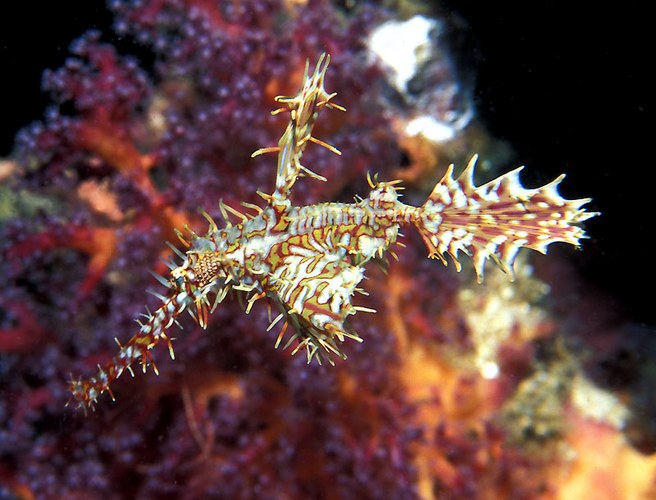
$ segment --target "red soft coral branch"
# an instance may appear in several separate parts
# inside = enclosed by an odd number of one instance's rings
[[[47,336],[47,331],[35,320],[33,311],[25,304],[13,302],[15,303],[4,304],[2,308],[15,317],[16,326],[4,329],[0,329],[0,353],[6,354],[11,353],[25,353],[30,351],[35,347],[43,343]]]

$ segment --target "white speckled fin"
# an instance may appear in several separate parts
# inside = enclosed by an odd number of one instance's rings
[[[313,136],[312,129],[321,109],[325,107],[344,111],[344,108],[330,101],[336,94],[329,94],[324,88],[324,78],[331,57],[324,53],[320,57],[317,63],[313,74],[309,74],[308,70],[309,62],[306,62],[304,77],[301,87],[297,95],[292,97],[282,96],[276,97],[276,101],[285,104],[290,110],[290,122],[277,147],[264,148],[254,152],[253,156],[269,152],[278,152],[278,162],[276,178],[276,188],[273,197],[278,200],[286,200],[297,178],[301,176],[308,176],[319,180],[326,181],[324,177],[312,171],[301,164],[301,157],[308,141],[322,146],[337,154],[341,154],[335,147]],[[277,113],[285,109],[281,107],[273,112]]]
[[[549,244],[560,241],[577,246],[584,233],[578,224],[598,214],[585,211],[582,206],[589,202],[589,198],[570,200],[562,198],[557,191],[557,185],[563,180],[564,174],[542,188],[525,189],[519,180],[520,167],[478,187],[473,185],[473,173],[477,156],[475,155],[461,175],[455,180],[452,175],[454,166],[449,167],[445,175],[435,187],[424,205],[420,207],[419,216],[415,222],[429,250],[431,257],[437,257],[446,263],[444,253],[451,257],[459,271],[458,252],[462,251],[471,255],[478,280],[482,282],[485,262],[488,257],[493,257],[500,267],[513,279],[513,264],[519,249],[525,247],[544,253]]]
[[[308,362],[316,355],[320,361],[322,355],[330,360],[331,355],[345,356],[341,351],[336,341],[343,342],[346,337],[361,341],[360,337],[345,328],[344,323],[347,316],[367,309],[352,305],[351,298],[363,276],[363,268],[351,265],[345,260],[336,258],[332,254],[319,252],[313,253],[304,248],[304,252],[286,255],[283,259],[283,264],[277,267],[271,278],[270,291],[274,291],[286,316],[286,321],[292,324],[296,333],[295,337],[301,346],[305,346],[309,356]]]

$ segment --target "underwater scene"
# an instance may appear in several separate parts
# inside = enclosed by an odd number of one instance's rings
[[[0,110],[4,118],[0,141],[0,499],[611,499],[656,499],[656,320],[652,304],[651,195],[645,75],[646,16],[630,3],[614,11],[573,9],[565,1],[484,3],[467,0],[72,0],[45,6],[0,7]]]

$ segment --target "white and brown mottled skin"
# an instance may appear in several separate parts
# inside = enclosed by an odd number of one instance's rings
[[[204,329],[209,315],[231,289],[246,294],[247,313],[257,299],[268,297],[281,310],[268,329],[284,319],[276,348],[290,325],[293,332],[286,346],[296,343],[293,353],[305,347],[308,361],[345,357],[339,345],[346,338],[363,341],[358,335],[344,327],[345,318],[360,311],[372,311],[352,304],[352,298],[364,276],[364,267],[370,259],[382,256],[396,242],[401,228],[412,225],[419,231],[429,250],[429,255],[446,263],[444,254],[450,255],[459,271],[458,251],[472,256],[477,276],[482,279],[485,261],[491,256],[512,277],[513,262],[520,247],[527,247],[543,252],[550,243],[560,241],[576,245],[585,234],[577,224],[597,214],[581,209],[590,199],[566,200],[557,193],[557,186],[564,176],[541,188],[525,190],[520,183],[517,169],[479,187],[474,186],[472,179],[476,155],[456,180],[451,166],[421,207],[402,204],[398,198],[398,181],[384,182],[368,179],[372,189],[368,197],[354,203],[324,203],[298,207],[291,204],[289,195],[297,178],[303,176],[322,178],[300,164],[300,159],[307,142],[314,142],[339,153],[335,148],[313,137],[312,128],[322,107],[344,109],[330,101],[336,94],[328,94],[323,86],[329,58],[322,54],[312,75],[306,70],[301,89],[296,96],[276,98],[290,110],[290,121],[277,146],[260,150],[253,154],[272,152],[279,154],[274,194],[261,194],[267,203],[264,208],[249,205],[258,215],[243,215],[222,204],[221,209],[241,216],[242,222],[219,229],[209,217],[210,226],[206,235],[179,236],[187,249],[186,253],[176,251],[183,261],[179,266],[171,265],[170,278],[157,277],[168,290],[167,296],[159,296],[163,303],[155,312],[146,314],[140,329],[94,377],[69,382],[74,399],[81,408],[90,408],[105,390],[111,395],[110,384],[134,363],[140,362],[144,371],[152,359],[150,352],[162,339],[167,343],[173,358],[173,348],[166,332],[176,321],[176,317],[187,309]]]

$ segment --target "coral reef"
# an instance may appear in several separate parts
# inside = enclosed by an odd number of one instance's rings
[[[161,372],[120,379],[113,388],[118,400],[87,416],[67,406],[69,374],[90,373],[116,351],[115,336],[123,343],[135,329],[133,318],[158,301],[142,292],[153,284],[149,271],[164,272],[162,241],[175,239],[175,227],[206,228],[199,207],[220,221],[219,199],[235,207],[241,201],[256,203],[255,192],[274,184],[275,162],[269,157],[249,158],[254,149],[276,143],[285,120],[269,114],[274,95],[294,93],[307,57],[313,60],[324,50],[331,53],[331,88],[337,91],[349,117],[334,113],[318,125],[318,135],[344,152],[341,159],[318,147],[308,151],[303,162],[330,182],[303,182],[293,193],[298,204],[350,197],[366,190],[365,173],[372,170],[391,180],[400,171],[408,138],[390,101],[384,73],[368,52],[365,35],[395,15],[375,2],[350,7],[322,0],[301,1],[112,0],[116,33],[143,47],[131,57],[122,54],[99,32],[90,32],[74,43],[65,66],[44,76],[44,86],[54,100],[43,120],[18,133],[14,155],[0,164],[2,258],[0,272],[7,282],[0,295],[0,496],[12,498],[500,498],[553,498],[588,489],[601,474],[610,499],[654,493],[654,458],[635,451],[622,434],[623,427],[642,429],[637,417],[626,414],[634,401],[627,391],[611,401],[591,383],[617,345],[617,326],[587,360],[582,355],[600,324],[586,325],[579,310],[557,300],[580,292],[562,289],[574,273],[556,258],[538,266],[520,265],[515,286],[491,272],[482,286],[472,285],[474,272],[467,267],[461,276],[426,259],[421,239],[410,234],[396,261],[371,270],[363,305],[380,310],[375,316],[353,318],[353,329],[368,341],[348,346],[349,360],[334,367],[307,365],[304,359],[273,348],[266,307],[257,307],[246,317],[237,302],[226,302],[214,313],[205,332],[186,318],[176,341],[176,363],[171,363],[164,351],[154,353]],[[423,201],[443,146],[413,139],[407,201]],[[435,59],[445,88],[459,88],[446,55]],[[587,400],[611,405],[613,418],[581,410]],[[472,153],[462,132],[458,130],[462,156]],[[635,438],[649,452],[649,442]]]

